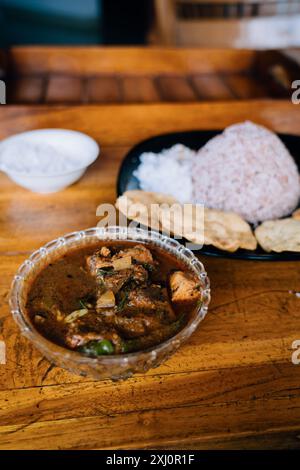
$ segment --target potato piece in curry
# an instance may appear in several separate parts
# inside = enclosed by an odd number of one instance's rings
[[[136,244],[129,242],[112,241],[104,244],[72,250],[43,269],[33,283],[28,296],[27,307],[30,318],[41,334],[57,344],[93,357],[105,354],[119,354],[147,349],[161,343],[178,332],[188,320],[190,315],[201,301],[201,291],[199,281],[194,273],[182,262],[175,257],[152,245]]]

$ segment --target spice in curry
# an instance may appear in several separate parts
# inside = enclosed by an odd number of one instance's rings
[[[193,272],[182,262],[174,256],[154,246],[115,241],[72,250],[43,269],[33,283],[28,296],[27,310],[31,320],[41,334],[57,344],[91,357],[126,353],[148,349],[175,335],[184,325],[201,300],[201,292],[199,281]]]

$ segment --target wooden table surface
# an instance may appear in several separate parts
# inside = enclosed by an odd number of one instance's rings
[[[33,106],[27,107],[1,106],[0,111],[0,138],[23,130],[46,127],[69,128],[87,132],[101,144],[101,156],[78,183],[63,191],[52,195],[33,194],[15,185],[4,174],[0,174],[0,338],[6,342],[7,363],[0,366],[0,449],[105,449],[164,448],[173,449],[262,448],[300,448],[300,367],[291,363],[292,342],[300,338],[300,299],[294,293],[300,291],[300,262],[264,262],[231,260],[202,257],[212,282],[212,299],[208,315],[190,341],[162,366],[123,382],[97,381],[77,376],[51,365],[19,332],[10,314],[7,302],[11,280],[18,266],[32,251],[51,239],[68,232],[97,224],[96,207],[101,202],[114,202],[117,172],[122,159],[129,148],[144,138],[160,133],[177,130],[221,128],[235,122],[250,119],[281,132],[300,133],[300,108],[285,101],[243,101],[229,104],[171,104],[62,107]]]

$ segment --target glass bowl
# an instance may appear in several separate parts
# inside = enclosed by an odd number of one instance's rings
[[[210,298],[209,280],[203,265],[190,250],[186,248],[177,241],[154,231],[148,231],[138,228],[112,227],[96,227],[68,234],[52,241],[36,251],[21,265],[13,280],[9,302],[13,317],[23,333],[41,352],[51,362],[72,372],[85,376],[91,376],[96,379],[110,379],[115,380],[128,378],[134,373],[142,373],[153,367],[157,367],[178,349],[192,334],[206,315]],[[67,252],[71,248],[78,248],[93,244],[100,240],[124,240],[140,242],[156,246],[172,254],[186,264],[197,275],[202,291],[202,300],[197,308],[185,326],[175,335],[162,343],[147,350],[119,355],[103,356],[96,358],[86,357],[75,351],[69,350],[50,341],[40,334],[31,322],[26,310],[27,295],[33,281],[42,269],[51,262]]]

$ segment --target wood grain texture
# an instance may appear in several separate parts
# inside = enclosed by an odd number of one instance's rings
[[[162,366],[123,382],[95,381],[77,376],[51,365],[19,332],[10,314],[7,302],[11,280],[18,266],[33,250],[51,239],[68,232],[97,224],[96,207],[102,202],[114,202],[116,177],[122,159],[131,146],[143,139],[159,133],[178,130],[221,128],[235,122],[250,119],[278,131],[300,134],[300,108],[288,102],[255,101],[229,103],[102,106],[54,107],[0,107],[0,138],[29,128],[60,127],[76,129],[88,133],[101,144],[101,156],[78,183],[57,194],[39,195],[31,193],[15,185],[4,174],[0,174],[0,337],[6,341],[7,363],[0,366],[0,449],[21,449],[158,448],[180,449],[263,448],[300,448],[300,367],[291,364],[292,342],[300,337],[300,299],[295,295],[300,285],[300,264],[296,262],[270,263],[201,257],[210,276],[212,285],[212,299],[208,316],[188,342]]]
[[[43,77],[32,76],[30,77],[20,77],[13,80],[8,88],[8,102],[12,102],[28,104],[35,104],[41,102],[44,98],[46,86],[46,81]]]
[[[257,98],[261,98],[266,97],[268,93],[266,87],[261,83],[255,80],[255,78],[248,75],[244,75],[232,74],[233,75],[228,75],[224,77],[225,82],[230,89],[236,98],[242,99]]]
[[[54,75],[49,77],[47,81],[47,86],[45,96],[45,103],[56,103],[58,104],[62,102],[69,103],[79,103],[83,100],[84,96],[84,83],[79,77],[57,76]]]
[[[87,98],[89,102],[96,103],[117,103],[121,101],[121,94],[120,83],[117,77],[113,76],[101,76],[97,77],[92,77],[87,80]]]
[[[167,77],[157,77],[157,85],[163,98],[163,100],[171,102],[190,102],[197,101],[197,95],[189,82],[186,77],[171,76]]]
[[[154,103],[160,101],[160,97],[156,86],[155,85],[155,80],[149,77],[132,77],[122,77],[121,82],[121,87],[123,99],[124,102],[135,103]]]
[[[182,49],[173,48],[141,47],[86,47],[54,46],[17,46],[10,49],[10,64],[12,71],[16,71],[20,74],[36,73],[43,74],[63,74],[78,75],[131,73],[135,75],[162,74],[170,74],[207,73],[221,71],[235,72],[246,70],[253,65],[255,58],[255,52],[246,50],[240,51],[224,49],[217,50],[188,48]]]
[[[191,78],[193,85],[197,91],[198,95],[204,100],[231,100],[235,97],[231,90],[226,84],[224,80],[221,76],[217,75],[199,75]]]

